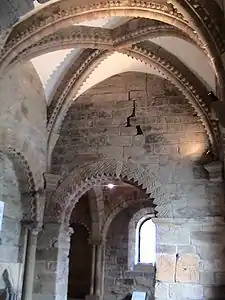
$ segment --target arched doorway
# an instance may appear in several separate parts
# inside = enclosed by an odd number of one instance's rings
[[[90,288],[91,268],[91,262],[92,258],[91,253],[91,248],[88,242],[88,236],[89,234],[86,228],[82,225],[78,223],[72,223],[70,226],[73,228],[74,232],[71,237],[71,243],[69,255],[69,266],[68,289],[68,299],[84,299],[89,293]]]
[[[74,209],[71,216],[70,223],[70,227],[74,230],[70,240],[69,263],[68,286],[68,299],[85,299],[85,296],[89,294],[90,290],[91,280],[92,256],[92,248],[89,242],[89,237],[91,225],[91,219],[89,202],[88,193],[82,196],[79,202]]]

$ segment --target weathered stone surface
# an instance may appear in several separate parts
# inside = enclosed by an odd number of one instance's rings
[[[155,286],[155,296],[157,300],[167,300],[169,296],[169,284],[167,283],[157,282]]]
[[[198,263],[199,265],[199,259],[196,255],[190,254],[185,254],[178,258],[177,264],[176,267],[176,282],[187,283],[198,283],[199,281],[199,268]]]
[[[170,282],[174,282],[175,280],[175,273],[176,259],[176,255],[162,254],[157,256],[156,265],[156,279],[160,281]]]
[[[169,285],[169,297],[174,300],[179,300],[188,299],[197,300],[202,299],[203,295],[203,288],[201,285],[187,284],[183,284],[175,283]]]

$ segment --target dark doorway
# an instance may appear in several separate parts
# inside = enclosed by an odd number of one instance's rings
[[[71,299],[84,299],[87,294],[88,296],[90,289],[91,270],[92,258],[92,250],[90,245],[88,241],[88,237],[89,235],[87,229],[81,224],[74,223],[69,226],[73,228],[74,232],[71,237],[71,243],[69,257],[69,267],[68,290],[68,297]]]

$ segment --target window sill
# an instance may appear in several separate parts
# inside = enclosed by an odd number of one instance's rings
[[[132,270],[129,271],[136,272],[152,273],[155,273],[155,265],[153,264],[149,264],[139,263],[135,265],[134,265]]]

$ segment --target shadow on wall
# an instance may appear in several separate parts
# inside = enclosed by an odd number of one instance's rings
[[[69,267],[68,290],[68,297],[72,299],[84,299],[87,294],[88,296],[90,289],[91,270],[92,258],[92,253],[90,245],[88,241],[89,234],[86,229],[82,224],[74,223],[69,226],[73,228],[74,232],[71,237],[71,243],[69,257]]]
[[[132,295],[133,294],[129,293],[121,300],[131,300],[132,299]]]
[[[5,284],[5,289],[1,290],[0,291],[0,300],[17,300],[18,298],[14,291],[13,292],[13,288],[9,278],[9,274],[7,269],[5,269],[2,275],[3,280]]]

